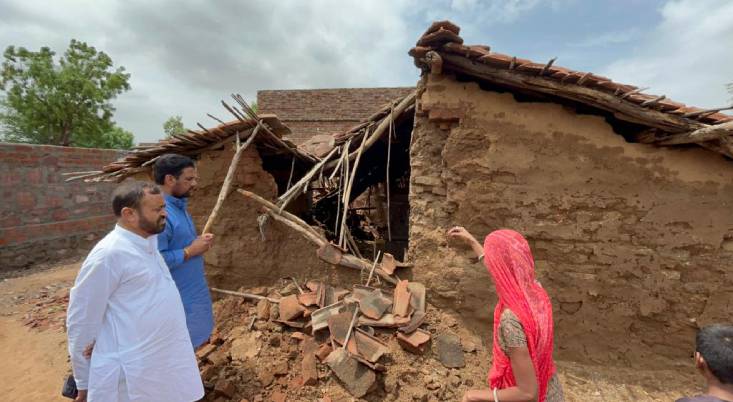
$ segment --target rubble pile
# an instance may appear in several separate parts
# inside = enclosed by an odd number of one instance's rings
[[[69,286],[66,284],[53,284],[42,287],[37,293],[26,295],[19,295],[12,298],[16,305],[24,305],[29,307],[24,314],[22,320],[22,324],[36,331],[55,330],[65,330],[66,311],[69,299]]]
[[[215,303],[216,327],[210,343],[197,350],[199,365],[207,392],[206,401],[335,401],[360,399],[372,401],[385,400],[459,400],[464,391],[485,379],[489,361],[480,341],[460,326],[455,318],[439,311],[427,303],[425,287],[419,283],[402,280],[391,291],[359,284],[345,290],[322,282],[308,281],[302,288],[295,280],[290,279],[281,286],[272,288],[239,289],[247,297],[229,296]]]

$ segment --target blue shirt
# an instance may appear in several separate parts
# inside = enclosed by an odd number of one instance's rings
[[[183,304],[186,317],[186,323],[193,346],[196,348],[203,344],[210,336],[214,325],[211,299],[204,271],[204,261],[201,255],[192,257],[185,261],[183,249],[191,244],[197,237],[196,230],[191,217],[187,210],[187,198],[179,198],[165,194],[167,218],[164,231],[158,235],[158,248],[170,270],[171,275],[179,291]]]

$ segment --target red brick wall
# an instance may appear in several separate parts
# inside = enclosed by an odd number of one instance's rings
[[[401,87],[399,88],[352,88],[301,90],[266,90],[258,91],[257,102],[259,111],[263,113],[274,113],[287,125],[291,128],[293,134],[288,138],[298,144],[317,134],[331,134],[347,130],[375,112],[383,105],[412,91],[413,87]]]
[[[105,183],[64,182],[68,178],[61,173],[96,170],[121,156],[123,151],[36,145],[0,143],[0,262],[0,277],[4,271],[26,268],[37,263],[57,260],[86,252],[99,238],[111,228],[114,220],[111,211],[109,196],[115,184]]]

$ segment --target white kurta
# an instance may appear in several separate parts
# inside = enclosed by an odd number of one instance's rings
[[[204,397],[204,391],[188,332],[184,310],[179,293],[164,261],[157,249],[157,235],[144,238],[117,225],[110,233],[95,246],[83,264],[71,292],[67,318],[68,344],[74,375],[79,389],[88,389],[88,401],[112,402],[117,401],[183,402],[194,401]],[[82,357],[85,346],[96,340],[91,360]],[[120,395],[120,381],[127,391],[127,395]]]

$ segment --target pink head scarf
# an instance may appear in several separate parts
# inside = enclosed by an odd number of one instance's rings
[[[497,230],[487,236],[484,243],[485,263],[494,282],[498,297],[498,302],[494,311],[493,336],[493,362],[488,379],[490,387],[500,389],[516,386],[516,382],[509,359],[499,346],[498,339],[500,319],[503,311],[508,308],[517,316],[523,327],[527,340],[527,344],[538,382],[538,401],[543,402],[546,396],[547,386],[555,370],[552,354],[553,350],[553,326],[552,307],[548,295],[535,278],[534,261],[528,243],[521,234],[511,230]]]

